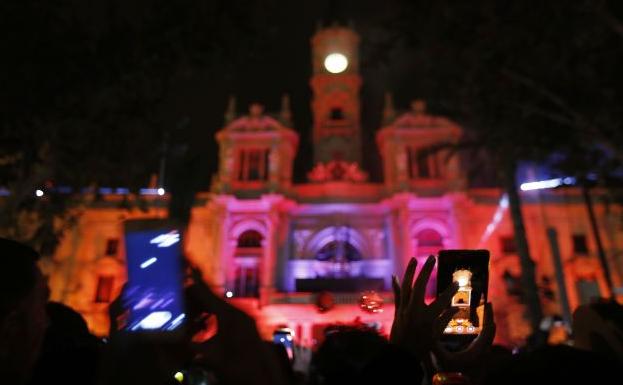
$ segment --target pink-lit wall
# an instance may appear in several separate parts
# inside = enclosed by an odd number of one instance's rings
[[[357,292],[349,296],[335,296],[351,302],[338,305],[328,313],[321,313],[315,308],[313,294],[284,292],[279,280],[287,278],[288,262],[308,261],[327,227],[333,226],[335,218],[349,218],[351,230],[363,234],[358,242],[371,261],[386,263],[386,273],[400,276],[409,257],[418,254],[417,234],[424,229],[433,229],[441,235],[444,248],[488,248],[492,255],[491,266],[490,297],[495,309],[499,341],[518,344],[530,330],[522,317],[523,306],[507,294],[502,275],[506,269],[515,274],[520,272],[517,254],[503,254],[499,237],[512,235],[512,225],[507,212],[485,244],[478,245],[497,208],[500,190],[474,190],[438,198],[420,198],[406,193],[375,204],[298,204],[281,196],[270,195],[254,200],[241,200],[231,197],[207,200],[205,204],[194,208],[185,244],[188,257],[200,267],[206,280],[217,290],[223,292],[234,271],[236,236],[246,229],[255,229],[265,235],[260,259],[262,276],[259,299],[233,299],[235,303],[255,316],[264,336],[281,323],[303,331],[303,336],[309,336],[311,325],[334,322],[350,322],[359,317],[366,322],[378,322],[387,328],[393,314],[390,291],[382,294],[386,299],[385,311],[380,314],[368,314],[357,308]],[[100,335],[107,333],[108,321],[106,313],[107,303],[94,303],[97,278],[103,275],[115,277],[114,290],[116,295],[125,279],[123,241],[115,257],[103,255],[107,239],[122,239],[123,221],[130,218],[164,216],[165,210],[154,208],[147,212],[102,207],[85,209],[77,226],[66,234],[53,260],[44,264],[43,269],[50,277],[52,299],[64,302],[81,312],[94,332]],[[554,276],[551,254],[545,231],[548,225],[557,229],[571,308],[578,307],[580,300],[576,283],[579,279],[596,280],[602,295],[607,295],[604,277],[599,265],[585,210],[576,190],[544,192],[550,203],[540,204],[534,200],[534,193],[525,191],[522,195],[526,202],[523,208],[531,251],[537,266],[537,275]],[[616,285],[620,286],[622,238],[620,227],[611,227],[622,213],[621,207],[597,205],[596,209]],[[572,234],[586,234],[590,253],[585,256],[574,255],[571,240]],[[553,301],[542,299],[546,314],[561,314],[557,298]],[[288,259],[284,261],[284,246],[291,242]],[[375,226],[379,219],[384,225],[381,232]],[[554,281],[551,289],[557,291]]]

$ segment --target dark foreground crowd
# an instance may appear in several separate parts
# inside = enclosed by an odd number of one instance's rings
[[[493,343],[496,329],[492,304],[485,304],[482,332],[460,351],[449,350],[442,340],[443,330],[455,312],[449,303],[457,288],[451,287],[430,304],[424,302],[426,287],[436,260],[431,256],[415,278],[416,261],[411,259],[401,283],[393,279],[396,310],[389,340],[373,329],[362,326],[341,326],[332,328],[320,346],[312,353],[308,348],[296,347],[293,361],[289,359],[283,346],[261,340],[252,317],[225,302],[207,287],[196,270],[191,273],[186,291],[187,320],[184,335],[174,339],[146,338],[118,331],[124,312],[118,299],[110,305],[111,331],[108,340],[98,339],[90,333],[82,316],[65,305],[48,301],[49,292],[44,278],[37,266],[38,253],[14,241],[0,239],[0,384],[190,384],[201,385],[276,384],[513,384],[620,383],[623,366],[623,307],[612,300],[579,307],[573,317],[573,338],[570,343],[552,346],[536,342],[516,353]],[[218,326],[215,335],[207,335],[215,319]],[[545,340],[536,336],[532,341]]]

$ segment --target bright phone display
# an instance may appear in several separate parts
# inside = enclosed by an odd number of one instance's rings
[[[181,242],[179,230],[175,227],[162,220],[138,220],[126,222],[125,231],[125,242],[128,278],[128,283],[123,298],[124,307],[128,310],[128,321],[124,329],[129,332],[175,332],[183,325],[185,316],[183,300],[183,279],[181,261]]]
[[[284,346],[290,359],[293,359],[294,350],[293,349],[294,345],[293,338],[293,333],[288,329],[282,329],[276,330],[273,334],[273,342],[276,344],[280,344]]]
[[[482,328],[483,310],[483,304],[487,301],[489,268],[489,250],[441,250],[439,254],[437,280],[437,291],[438,295],[445,290],[453,283],[458,284],[458,290],[451,300],[451,306],[459,309],[444,329],[444,334],[453,335],[477,335]]]

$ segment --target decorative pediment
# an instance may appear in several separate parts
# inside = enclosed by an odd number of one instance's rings
[[[224,129],[228,131],[243,132],[277,131],[278,130],[289,130],[280,121],[275,118],[264,113],[264,107],[260,104],[254,103],[250,105],[248,115],[233,118],[234,112],[228,112],[227,116],[231,119]],[[282,107],[282,118],[286,119],[290,119],[289,107]]]
[[[393,126],[400,128],[429,128],[450,126],[451,124],[448,119],[442,117],[434,116],[426,114],[419,114],[411,112],[407,112],[400,116],[394,121]]]
[[[309,181],[316,182],[342,181],[357,182],[365,182],[368,178],[367,173],[361,170],[357,162],[349,162],[341,160],[333,160],[327,163],[318,163],[308,174]]]
[[[269,116],[263,115],[261,116],[244,116],[236,119],[231,122],[226,128],[226,130],[244,132],[269,131],[273,131],[285,128],[277,120]]]
[[[384,114],[386,124],[392,127],[402,129],[409,129],[445,127],[451,127],[456,125],[445,117],[435,116],[428,113],[426,102],[421,99],[417,99],[411,102],[410,110],[401,114],[397,114],[393,108],[393,103],[391,100],[391,96],[387,96]]]

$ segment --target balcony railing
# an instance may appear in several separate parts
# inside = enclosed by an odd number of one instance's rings
[[[267,301],[271,304],[311,304],[316,303],[317,293],[273,293]],[[341,304],[350,305],[359,303],[361,296],[361,292],[355,293],[332,293],[335,304]],[[377,292],[383,299],[385,303],[393,303],[393,293],[389,292]]]

